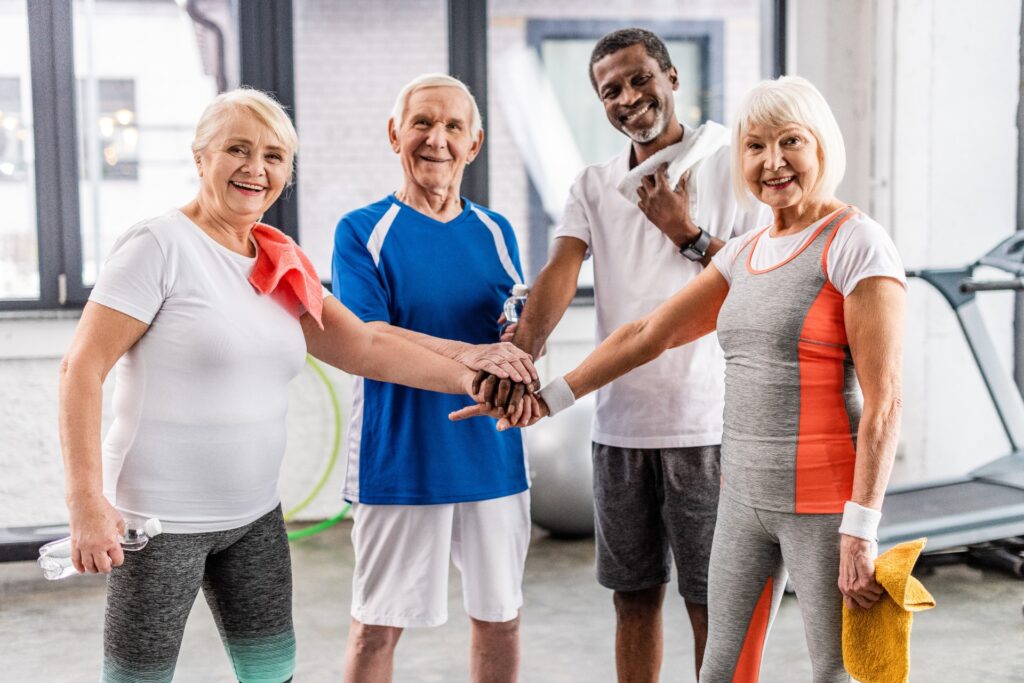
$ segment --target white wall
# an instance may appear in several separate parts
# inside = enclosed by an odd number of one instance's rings
[[[872,214],[891,231],[908,269],[930,266],[954,266],[970,262],[1015,230],[1019,27],[1021,7],[1020,0],[965,3],[954,0],[799,0],[795,5],[795,72],[816,82],[831,103],[846,137],[850,165],[838,195]],[[1009,447],[948,304],[924,282],[911,280],[908,290],[904,422],[896,480],[945,477],[962,473],[1005,451]],[[1012,338],[1011,295],[985,295],[982,307],[1006,366],[1011,368]]]

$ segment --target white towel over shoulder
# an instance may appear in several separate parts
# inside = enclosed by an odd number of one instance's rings
[[[675,187],[684,173],[701,161],[729,143],[729,129],[718,123],[708,121],[696,129],[687,128],[682,141],[661,150],[628,172],[616,187],[619,193],[629,201],[635,203],[640,199],[637,192],[643,177],[654,173],[661,164],[668,163],[667,174],[671,186]]]

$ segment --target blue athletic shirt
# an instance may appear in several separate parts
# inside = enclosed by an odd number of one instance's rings
[[[345,215],[337,225],[332,270],[333,294],[364,322],[382,321],[424,334],[471,343],[493,343],[499,339],[498,317],[513,284],[523,282],[517,243],[511,226],[503,216],[462,198],[464,208],[457,218],[442,224],[390,196]],[[461,422],[449,422],[447,413],[471,404],[469,396],[425,391],[356,377],[344,493],[347,500],[371,504],[423,505],[486,500],[519,493],[528,488],[520,430],[496,431],[493,418],[476,418]]]

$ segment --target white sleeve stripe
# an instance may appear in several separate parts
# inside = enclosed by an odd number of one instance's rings
[[[516,284],[522,284],[522,280],[515,268],[513,264],[502,232],[498,225],[484,212],[474,205],[473,210],[484,225],[488,228],[492,235],[499,258],[506,272]]]
[[[384,241],[391,226],[400,209],[399,204],[393,204],[382,217],[375,226],[367,242],[366,246],[371,255],[375,265],[379,265],[380,255]]]

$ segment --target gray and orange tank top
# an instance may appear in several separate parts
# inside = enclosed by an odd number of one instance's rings
[[[828,281],[827,251],[839,229],[857,210],[849,206],[829,216],[797,253],[771,268],[756,271],[751,265],[754,248],[770,227],[750,238],[730,266],[731,286],[718,317],[717,332],[726,360],[724,428],[722,447],[723,492],[740,502],[761,509],[800,513],[841,513],[852,492],[856,437],[861,411],[861,400],[845,328],[843,295]]]

